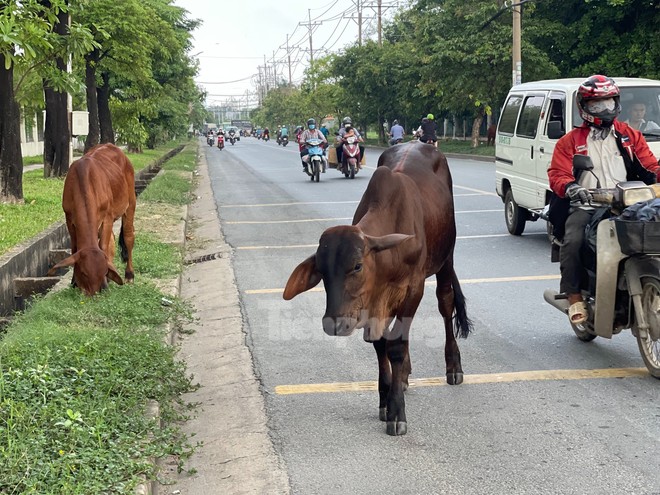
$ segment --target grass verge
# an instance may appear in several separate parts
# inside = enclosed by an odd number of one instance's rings
[[[182,263],[181,246],[162,242],[172,234],[154,227],[148,232],[137,232],[134,256],[137,283],[123,286],[112,284],[108,289],[89,299],[74,288],[67,288],[34,301],[25,312],[14,319],[0,345],[0,493],[68,494],[129,493],[144,479],[152,480],[158,477],[150,460],[155,457],[174,456],[182,464],[195,448],[177,426],[188,417],[189,410],[180,400],[181,394],[195,389],[184,363],[176,359],[176,349],[166,344],[164,338],[166,323],[178,325],[192,317],[191,307],[174,297],[161,292],[156,286],[179,275]],[[167,226],[181,223],[181,205],[190,200],[192,174],[188,174],[188,187],[179,189],[180,198],[175,198],[168,190],[154,195],[151,201],[140,196],[136,224],[141,210],[152,211],[156,207],[175,216],[172,221],[158,223]],[[170,174],[180,178],[183,170],[192,170],[195,165],[195,152],[184,150],[170,170],[166,161],[162,173],[148,186],[147,191]],[[144,414],[151,399],[160,404],[160,421],[152,420]],[[121,263],[116,259],[116,265],[121,272]]]

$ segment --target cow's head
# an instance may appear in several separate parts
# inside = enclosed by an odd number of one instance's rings
[[[376,301],[386,301],[387,295],[381,292],[389,289],[379,286],[382,279],[380,271],[383,267],[377,267],[376,254],[395,247],[413,236],[404,234],[393,234],[377,237],[365,235],[358,226],[341,226],[328,229],[322,234],[316,254],[309,257],[295,268],[286,285],[283,296],[288,301],[297,295],[314,287],[323,279],[326,292],[326,310],[323,320],[323,329],[328,335],[349,336],[357,329],[370,324],[370,319],[382,317]]]
[[[57,269],[73,265],[74,268],[73,279],[75,283],[87,296],[91,296],[106,288],[108,284],[108,280],[112,280],[118,284],[123,285],[122,279],[116,269],[107,259],[103,251],[99,248],[85,248],[64,259],[51,268],[47,274],[50,276],[54,275]]]

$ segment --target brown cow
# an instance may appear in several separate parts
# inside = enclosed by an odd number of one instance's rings
[[[374,344],[379,364],[379,418],[387,423],[386,432],[391,435],[404,435],[407,431],[404,396],[411,368],[408,344],[408,332],[424,291],[425,278],[436,275],[438,307],[443,318],[446,337],[445,353],[447,383],[460,384],[463,380],[459,349],[454,334],[466,337],[471,330],[472,323],[467,317],[464,297],[454,270],[453,257],[456,234],[451,178],[446,159],[434,146],[416,143],[388,148],[380,157],[378,165],[357,208],[351,226],[338,226],[327,229],[321,236],[317,251],[295,268],[286,285],[283,296],[286,301],[315,286],[323,279],[326,292],[326,310],[323,320],[323,329],[328,335],[348,336],[358,328],[364,328],[364,339]]]
[[[87,295],[92,296],[108,285],[108,278],[120,285],[124,284],[121,277],[112,263],[115,252],[113,225],[118,218],[123,217],[119,239],[122,259],[126,264],[125,277],[128,283],[134,279],[132,256],[134,241],[134,215],[136,204],[133,166],[122,150],[113,144],[103,144],[93,148],[72,164],[66,177],[64,185],[62,204],[71,241],[71,255],[51,268],[48,275],[53,275],[58,268],[74,265],[73,284],[77,286]]]
[[[488,127],[487,132],[487,146],[493,145],[494,147],[495,143],[496,133],[496,128],[497,128],[495,124],[493,124]]]

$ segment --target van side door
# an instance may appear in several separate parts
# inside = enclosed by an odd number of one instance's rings
[[[551,122],[556,126],[560,126],[563,136],[566,132],[566,94],[562,91],[551,91],[543,107],[541,117],[539,123],[539,130],[537,142],[537,149],[535,152],[535,161],[539,186],[537,190],[537,203],[543,207],[549,201],[550,193],[547,172],[550,165],[555,146],[558,140],[556,136],[552,138],[548,136],[548,128]]]
[[[541,117],[548,91],[530,91],[525,94],[519,116],[514,135],[511,139],[511,145],[515,153],[513,157],[514,167],[518,172],[517,184],[512,184],[514,197],[518,205],[531,210],[541,208],[545,205],[539,202],[537,191],[546,187],[547,183],[547,177],[539,178],[537,164],[539,153],[538,137]]]

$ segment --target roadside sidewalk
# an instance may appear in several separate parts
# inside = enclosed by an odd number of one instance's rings
[[[191,441],[203,444],[186,464],[175,485],[158,487],[158,494],[203,495],[272,494],[282,495],[290,492],[287,474],[282,461],[276,453],[269,434],[260,383],[255,375],[232,265],[231,248],[225,243],[211,187],[207,164],[203,154],[198,154],[198,186],[195,193],[197,198],[188,208],[188,234],[194,240],[187,249],[186,259],[193,260],[201,256],[218,253],[214,259],[187,265],[181,278],[180,296],[194,304],[198,320],[189,329],[194,333],[179,335],[180,357],[184,359],[200,388],[184,398],[191,403],[199,403],[196,416],[183,426],[184,432],[193,435]]]

